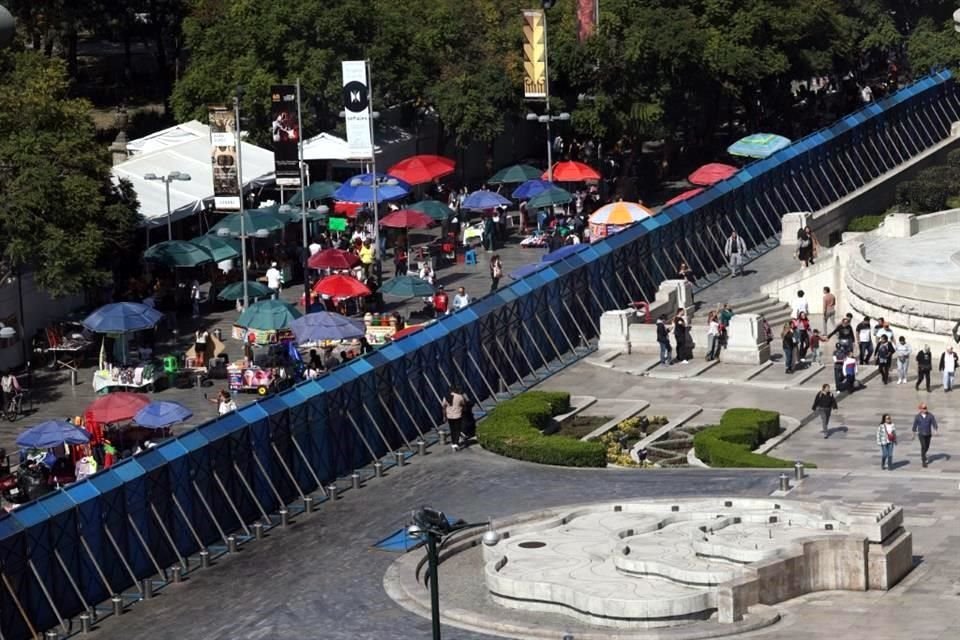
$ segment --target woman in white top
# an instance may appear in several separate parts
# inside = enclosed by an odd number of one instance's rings
[[[718,314],[714,311],[710,311],[707,318],[708,328],[707,332],[708,348],[708,352],[705,359],[709,361],[719,357],[720,345],[719,337],[720,335],[720,327],[718,319]]]
[[[895,427],[890,414],[883,414],[880,425],[877,430],[876,436],[877,444],[881,450],[881,469],[893,470],[893,451],[897,441]]]

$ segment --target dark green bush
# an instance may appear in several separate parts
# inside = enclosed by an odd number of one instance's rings
[[[932,167],[919,172],[915,179],[898,185],[896,191],[897,203],[910,213],[928,213],[943,210],[947,207],[947,201],[956,191],[957,179],[960,171],[951,167]]]
[[[882,215],[867,215],[854,218],[847,225],[846,231],[855,232],[865,232],[872,231],[879,227],[884,218]]]
[[[960,169],[960,149],[956,149],[949,152],[946,157],[946,165]]]
[[[606,467],[605,448],[600,442],[586,442],[558,435],[545,436],[540,432],[548,425],[551,416],[567,412],[570,407],[570,394],[562,392],[543,392],[536,391],[523,394],[513,399],[499,403],[478,426],[477,436],[480,444],[487,450],[512,458],[545,464],[581,467]]]
[[[697,458],[714,467],[788,468],[793,466],[793,462],[751,452],[762,444],[779,433],[779,413],[755,409],[738,408],[727,410],[722,417],[720,425],[709,427],[694,435],[694,447]]]

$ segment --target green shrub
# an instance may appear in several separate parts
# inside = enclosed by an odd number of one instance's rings
[[[753,453],[756,448],[779,433],[779,413],[755,409],[736,408],[728,410],[723,414],[720,425],[709,427],[697,433],[694,437],[694,447],[697,458],[714,467],[788,468],[793,466],[794,462]]]
[[[898,185],[896,191],[897,202],[910,213],[929,213],[945,209],[950,196],[954,194],[955,184],[954,179],[959,170],[948,167],[932,167],[919,173],[915,179]]]
[[[499,403],[478,426],[477,436],[480,444],[487,450],[512,458],[544,464],[581,467],[602,467],[606,465],[604,446],[598,442],[586,442],[558,435],[545,436],[540,432],[548,425],[552,416],[570,411],[570,393],[533,391],[523,394],[515,398]]]
[[[946,165],[960,169],[960,149],[956,149],[948,153],[946,157]]]
[[[867,215],[854,218],[847,225],[846,231],[855,232],[865,232],[872,231],[879,227],[884,218],[882,215]]]

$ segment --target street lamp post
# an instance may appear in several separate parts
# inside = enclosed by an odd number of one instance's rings
[[[547,12],[555,5],[555,0],[541,0],[541,5],[543,9],[544,43],[544,69],[545,115],[539,115],[529,112],[525,118],[529,121],[536,121],[546,125],[547,159],[547,179],[552,182],[553,176],[551,129],[550,124],[554,121],[566,121],[570,120],[570,114],[566,112],[551,116],[549,69],[549,55],[547,25]]]
[[[241,238],[241,265],[243,296],[243,309],[247,309],[249,305],[247,269],[246,236],[244,213],[244,193],[242,173],[242,150],[240,108],[240,100],[244,93],[243,86],[238,86],[233,98],[235,122],[235,130],[237,161],[237,170],[239,193],[240,232]]]
[[[400,183],[394,178],[389,176],[381,178],[377,175],[375,160],[371,160],[371,184],[373,192],[373,201],[374,227],[373,231],[374,245],[375,272],[378,285],[382,282],[382,262],[380,248],[379,221],[379,188],[382,186],[395,186]],[[351,180],[351,186],[361,186],[364,182],[359,178],[355,178]]]
[[[570,114],[565,112],[554,115],[549,115],[549,103],[547,103],[547,114],[542,115],[538,115],[534,113],[528,113],[525,120],[538,122],[546,125],[547,162],[548,167],[547,172],[547,177],[548,181],[552,181],[553,176],[552,172],[553,168],[551,132],[551,122],[558,121],[566,121],[570,120]]]
[[[500,541],[500,534],[494,530],[489,522],[475,523],[451,524],[443,512],[427,507],[423,507],[413,513],[413,522],[407,529],[407,534],[411,537],[422,539],[426,542],[430,586],[431,604],[432,640],[441,640],[438,573],[439,561],[439,549],[444,538],[456,532],[468,529],[486,526],[488,530],[482,537],[483,544],[487,546],[494,546]]]
[[[143,176],[145,180],[152,181],[160,181],[164,184],[165,188],[167,215],[168,241],[172,239],[172,213],[170,197],[170,183],[174,181],[190,181],[191,177],[188,173],[177,171],[171,171],[167,176],[159,176],[153,173],[148,173]]]

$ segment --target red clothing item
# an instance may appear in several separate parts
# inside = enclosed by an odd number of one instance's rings
[[[449,298],[447,294],[443,291],[438,291],[433,297],[433,305],[435,310],[439,313],[444,313],[447,311],[449,304]]]

